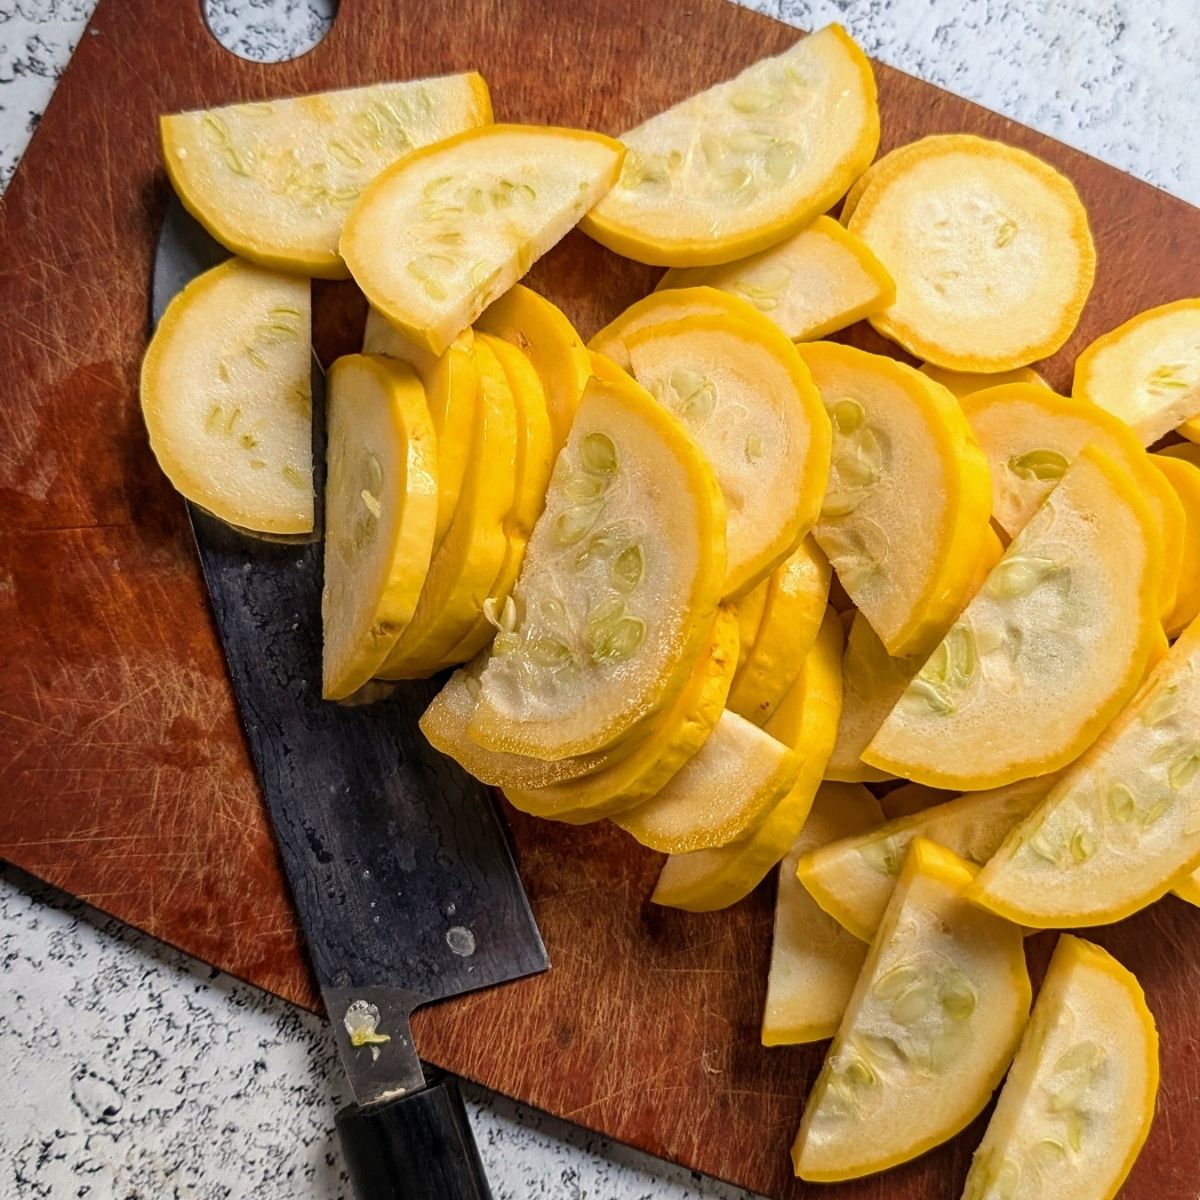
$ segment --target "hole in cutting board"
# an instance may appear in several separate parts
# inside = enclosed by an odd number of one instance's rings
[[[253,62],[278,63],[301,57],[321,42],[331,27],[337,14],[339,0],[199,0],[203,16],[211,34],[223,47],[239,57]]]

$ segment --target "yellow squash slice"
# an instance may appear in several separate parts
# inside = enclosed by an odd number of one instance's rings
[[[746,300],[711,286],[695,286],[656,291],[631,305],[594,335],[588,343],[588,348],[628,372],[632,366],[626,339],[642,330],[652,326],[666,324],[695,316],[709,316],[754,322],[759,316],[758,311]]]
[[[866,956],[866,947],[817,906],[794,875],[798,856],[829,842],[864,831],[882,820],[879,804],[864,787],[829,787],[820,790],[800,835],[779,868],[772,949],[761,1035],[762,1043],[768,1046],[804,1043],[833,1037]]]
[[[917,675],[862,756],[868,764],[932,786],[974,791],[1056,771],[1079,756],[1124,705],[1142,680],[1156,634],[1162,556],[1151,512],[1130,476],[1100,450],[1085,448],[1019,535]]]
[[[954,799],[955,793],[940,789],[931,788],[922,784],[906,783],[892,789],[880,798],[880,806],[886,820],[893,821],[921,812]]]
[[[783,54],[757,62],[733,78],[700,93],[655,116],[621,137],[629,150],[618,183],[582,223],[586,233],[618,253],[653,265],[685,267],[724,263],[756,253],[798,231],[835,203],[872,159],[880,137],[875,82],[869,61],[841,27],[833,24],[800,41]]]
[[[1176,457],[1200,467],[1200,446],[1190,441],[1186,441],[1167,446],[1156,452],[1164,456]]]
[[[924,363],[918,368],[922,373],[945,387],[960,400],[978,391],[1008,384],[1024,384],[1049,386],[1041,375],[1031,367],[1020,367],[1007,371],[991,374],[950,371],[930,363]]]
[[[1175,895],[1193,905],[1200,907],[1200,869],[1193,872],[1181,881],[1177,881],[1172,890]]]
[[[507,787],[505,796],[520,812],[578,824],[634,807],[659,792],[704,744],[721,717],[737,660],[736,620],[726,608],[718,613],[709,644],[676,702],[656,721],[644,739],[635,739],[631,751],[596,773],[532,790]],[[472,747],[475,755],[488,755],[480,747]]]
[[[629,376],[627,372],[604,354],[588,349],[588,355],[591,375],[603,382],[621,386]]]
[[[711,469],[682,425],[631,379],[614,385],[592,379],[586,389],[568,441],[557,460],[543,514],[534,529],[514,596],[515,621],[504,631],[482,676],[480,702],[470,725],[470,735],[485,747],[555,760],[602,749],[640,730],[673,702],[691,674],[710,633],[725,576],[724,503]]]
[[[1178,569],[1175,575],[1174,606],[1164,618],[1165,631],[1171,637],[1175,637],[1200,614],[1200,467],[1180,457],[1158,454],[1150,456],[1151,462],[1165,477],[1177,496],[1184,514],[1184,530]]]
[[[1095,252],[1086,212],[1071,181],[1024,150],[966,134],[928,139],[880,163],[847,226],[864,241],[896,280],[897,300],[887,311],[869,318],[876,329],[922,359],[948,369],[965,372],[998,372],[1023,366],[1054,353],[1070,337],[1091,289],[1095,270]]]
[[[727,514],[727,574],[724,594],[735,597],[751,589],[794,551],[817,518],[829,471],[830,424],[797,348],[757,312],[745,321],[700,315],[640,330],[626,338],[634,375],[688,430],[709,460],[725,498]]]
[[[323,695],[334,700],[349,696],[375,675],[415,612],[432,552],[438,507],[436,436],[421,384],[409,366],[382,358],[356,354],[338,359],[329,371],[323,617]]]
[[[456,509],[473,437],[480,386],[474,358],[474,332],[468,329],[458,336],[443,355],[437,358],[425,355],[414,365],[425,386],[427,402],[437,437],[438,514],[435,548],[441,543]],[[369,309],[363,342],[364,353],[413,362],[412,358],[397,341],[398,334],[375,309]]]
[[[1025,781],[990,791],[969,793],[815,849],[801,857],[796,874],[819,907],[857,937],[869,942],[879,925],[912,842],[918,837],[926,838],[977,865],[987,861],[1018,822],[1028,815],[1052,787],[1054,777]]]
[[[730,606],[737,620],[739,637],[739,669],[743,667],[748,660],[761,627],[766,610],[767,601],[771,591],[773,575],[758,584],[736,601],[732,602]]]
[[[1101,406],[1132,426],[1145,446],[1153,443],[1176,426],[1200,415],[1200,299],[1186,299],[1145,311],[1089,345],[1076,360],[1072,392],[1075,397]]]
[[[385,679],[421,678],[433,673],[474,628],[507,555],[508,543],[503,522],[513,507],[516,484],[514,469],[520,438],[517,404],[503,369],[490,347],[476,338],[473,351],[480,389],[477,420],[458,502],[450,526],[433,557],[414,617],[393,647],[378,674]]]
[[[961,1130],[982,1110],[1012,1059],[1029,1013],[1031,991],[1020,928],[972,906],[962,897],[973,870],[957,856],[921,838],[913,843],[806,1108],[792,1154],[796,1174],[807,1181],[828,1182],[860,1177],[913,1159]]]
[[[730,906],[748,895],[787,852],[801,831],[818,791],[836,731],[840,702],[841,624],[835,613],[829,610],[801,674],[768,723],[766,732],[800,753],[804,759],[795,785],[747,837],[723,847],[668,857],[651,898],[654,903],[694,911],[712,911]]]
[[[541,381],[550,418],[556,451],[565,443],[587,379],[594,373],[590,357],[573,325],[561,310],[540,294],[520,284],[516,284],[482,313],[476,323],[476,329],[495,335],[516,346],[529,360]]]
[[[829,487],[815,535],[846,590],[894,657],[927,654],[967,600],[990,508],[990,484],[986,462],[954,398],[940,386],[895,360],[832,343],[811,343],[799,347],[833,423],[833,448]]]
[[[1035,928],[1088,926],[1121,920],[1158,899],[1200,864],[1200,741],[1195,714],[1200,710],[1200,624],[1193,624],[1177,641],[1132,702],[1078,761],[1066,772],[1040,806],[1015,829],[984,868],[970,894],[974,902]]]
[[[560,240],[614,182],[624,153],[619,143],[596,133],[540,126],[488,125],[453,137],[408,155],[383,172],[368,186],[346,219],[338,248],[367,299],[414,345],[438,355],[495,300],[505,294],[543,253]]]
[[[737,714],[726,710],[696,754],[647,802],[614,817],[613,821],[643,845],[672,855],[725,846],[751,830],[789,791],[798,778],[802,756]]]
[[[810,536],[764,582],[756,587],[747,600],[765,587],[760,617],[748,642],[743,638],[745,661],[739,663],[727,707],[759,726],[764,726],[797,676],[815,640],[827,608],[831,571],[827,559]]]
[[[1159,1084],[1159,1048],[1155,1020],[1136,977],[1101,947],[1065,934],[1059,939],[1019,1048],[967,1178],[963,1200],[1113,1200],[1137,1158],[1151,1127]]]
[[[158,325],[141,367],[140,399],[151,448],[172,485],[187,498],[230,524],[255,532],[285,535],[307,533],[313,529],[310,296],[309,282],[232,258],[191,281],[171,302]]]
[[[479,74],[469,73],[414,81],[387,83],[278,100],[169,114],[161,119],[162,151],[170,180],[185,206],[217,240],[241,256],[269,267],[327,278],[344,278],[348,272],[338,252],[338,239],[346,216],[364,188],[388,165],[415,149],[492,121],[492,111],[487,86]]]
[[[799,341],[821,338],[887,307],[895,300],[895,287],[888,273],[862,242],[829,217],[821,216],[799,233],[753,256],[720,266],[670,269],[658,284],[658,290],[710,286],[739,295],[779,326],[789,338]]]

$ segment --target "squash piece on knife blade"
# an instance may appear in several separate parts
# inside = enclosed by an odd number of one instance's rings
[[[1100,946],[1065,934],[1058,941],[1020,1045],[965,1183],[962,1200],[1110,1200],[1118,1193],[1150,1131],[1159,1084],[1159,1047],[1154,1018],[1136,977]]]
[[[162,153],[169,177],[186,208],[221,243],[246,258],[272,268],[327,278],[345,278],[348,272],[337,248],[344,219],[370,181],[391,163],[415,149],[492,121],[492,108],[483,77],[473,72],[413,81],[385,83],[309,95],[170,114],[161,118]]]
[[[1028,1016],[1031,994],[1021,928],[972,906],[962,897],[974,871],[953,853],[919,838],[912,845],[805,1110],[792,1153],[796,1175],[806,1180],[824,1183],[856,1178],[908,1161],[955,1135],[982,1110],[1011,1061]]]
[[[140,400],[151,448],[172,485],[187,498],[229,524],[260,534],[294,535],[312,532],[314,519],[312,447],[310,283],[233,258],[192,280],[169,304],[148,347],[141,369]]]
[[[619,143],[601,135],[579,130],[523,125],[489,125],[453,137],[411,153],[381,173],[366,189],[346,219],[339,244],[340,253],[367,299],[415,346],[438,355],[493,302],[509,290],[548,249],[558,242],[613,183],[625,152]]]
[[[674,268],[666,272],[655,290],[708,286],[731,292],[747,301],[776,324],[793,341],[820,339],[888,306],[895,298],[894,282],[863,242],[829,217],[821,216],[794,236],[752,256],[722,265],[709,267]]]
[[[621,136],[629,150],[617,184],[582,224],[585,232],[607,247],[636,261],[665,266],[696,266],[723,263],[755,253],[801,229],[837,201],[874,155],[879,140],[879,118],[874,77],[868,59],[840,26],[833,24],[803,39],[782,54],[756,62],[735,77],[686,99]]]
[[[642,329],[626,338],[634,377],[677,417],[709,460],[725,498],[727,518],[727,572],[724,595],[736,597],[753,588],[794,551],[817,517],[829,470],[830,424],[808,372],[794,345],[759,313],[743,320],[700,315]]]
[[[725,576],[724,502],[710,466],[682,425],[642,388],[629,378],[618,384],[589,380],[567,443],[557,460],[543,512],[533,531],[513,598],[512,621],[505,620],[480,681],[480,700],[469,727],[470,735],[484,747],[551,759],[566,758],[609,747],[642,731],[679,696],[709,638]]]
[[[839,839],[859,833],[883,821],[879,804],[865,787],[826,785],[819,791],[801,833],[779,867],[771,958],[761,1031],[762,1044],[769,1046],[804,1043],[829,1038],[835,1033],[867,953],[866,946],[820,909],[795,876],[796,861],[802,854]]]
[[[335,700],[351,695],[375,675],[416,610],[433,547],[438,506],[436,434],[419,380],[409,366],[382,358],[356,354],[338,359],[329,371],[327,463],[323,595],[323,695]]]

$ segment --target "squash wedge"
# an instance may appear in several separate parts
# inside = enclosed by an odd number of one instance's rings
[[[1017,383],[1049,387],[1044,378],[1031,367],[1021,367],[999,373],[987,374],[947,370],[930,363],[924,363],[917,369],[946,388],[959,400],[979,391],[1003,385]]]
[[[1132,426],[1144,445],[1150,445],[1179,424],[1200,415],[1200,299],[1185,299],[1145,311],[1091,343],[1076,359],[1072,393],[1075,397],[1098,405]]]
[[[373,179],[346,218],[338,250],[367,299],[414,345],[437,356],[492,303],[508,291],[540,256],[561,239],[614,182],[624,154],[621,144],[601,135],[578,130],[518,125],[488,125],[453,136],[405,156]]]
[[[373,178],[388,165],[414,149],[491,122],[492,110],[486,82],[475,72],[421,80],[386,83],[284,99],[165,115],[160,123],[163,158],[172,184],[186,208],[216,239],[240,256],[271,268],[326,278],[345,278],[348,272],[338,252],[338,239],[347,213]]]
[[[669,269],[655,290],[711,286],[744,298],[777,325],[793,341],[820,339],[889,306],[895,298],[895,286],[889,275],[863,242],[830,218],[823,215],[795,235],[755,255],[720,266]]]
[[[522,812],[572,823],[583,823],[635,807],[658,793],[703,746],[720,720],[737,660],[736,620],[726,608],[719,609],[708,646],[675,704],[658,719],[644,739],[634,741],[631,751],[596,773],[536,789],[505,788],[506,799]],[[489,754],[478,747],[472,747],[476,756]]]
[[[314,522],[312,447],[310,293],[309,282],[232,258],[194,279],[169,304],[149,345],[141,369],[140,400],[152,450],[170,482],[184,496],[227,523],[253,532],[283,535],[310,533]]]
[[[829,471],[830,425],[819,396],[794,345],[758,313],[745,321],[701,315],[644,328],[626,337],[634,377],[682,422],[709,460],[725,499],[727,518],[727,572],[724,595],[736,598],[751,589],[793,552],[816,522]]]
[[[513,597],[512,622],[506,621],[481,678],[481,698],[468,730],[483,747],[555,760],[600,750],[640,731],[676,700],[708,640],[725,577],[724,502],[710,467],[682,425],[630,378],[614,385],[593,379],[586,388],[567,443],[557,460],[543,514],[535,525]]]
[[[565,314],[550,301],[524,285],[516,284],[482,313],[474,325],[479,331],[492,334],[516,346],[529,360],[541,381],[550,418],[556,452],[565,442],[586,382],[593,373],[591,359],[579,335]]]
[[[966,134],[923,140],[879,163],[847,226],[867,244],[896,281],[897,299],[890,308],[869,318],[875,328],[916,356],[941,367],[964,372],[998,372],[1026,365],[1058,351],[1073,331],[1094,282],[1095,251],[1085,209],[1071,181],[1027,151]]]
[[[834,204],[874,156],[880,133],[875,83],[870,63],[841,26],[831,25],[803,39],[782,54],[751,65],[735,77],[693,96],[621,136],[629,151],[616,186],[583,221],[583,231],[617,253],[653,265],[686,267],[727,263],[765,249],[803,228]]]
[[[1138,688],[1157,635],[1162,555],[1151,512],[1130,476],[1112,458],[1086,446],[1012,544],[941,643],[919,671],[862,756],[868,764],[932,786],[975,791],[1057,771],[1090,745]]]
[[[761,727],[768,721],[786,692],[798,675],[815,640],[827,608],[831,569],[823,554],[811,537],[807,537],[793,553],[764,581],[766,588],[761,617],[756,624],[744,662],[740,662],[728,702],[730,709]]]
[[[976,866],[988,860],[1010,832],[1048,793],[1054,782],[1054,777],[1025,781],[990,791],[969,793],[817,848],[799,859],[797,876],[820,908],[862,941],[870,941],[876,932],[912,842],[919,837],[927,838]]]
[[[1151,1127],[1159,1084],[1159,1043],[1154,1019],[1135,976],[1098,945],[1064,934],[1058,942],[1015,1058],[966,1179],[962,1200],[990,1200],[1001,1195],[1013,1200],[1113,1200],[1137,1158]]]
[[[328,373],[328,424],[324,554],[323,627],[323,695],[330,699],[346,698],[373,677],[414,615],[432,552],[438,508],[436,436],[420,382],[409,366],[386,359],[354,354],[337,360]]]
[[[867,953],[866,947],[827,915],[813,901],[794,874],[798,856],[827,843],[859,833],[882,821],[878,801],[863,787],[831,788],[819,791],[801,833],[779,868],[771,958],[761,1031],[762,1044],[768,1046],[804,1043],[830,1038],[834,1035]]]
[[[804,756],[797,782],[748,836],[721,848],[670,856],[664,864],[651,899],[654,903],[694,911],[712,911],[730,906],[748,895],[784,856],[802,829],[821,783],[825,764],[835,735],[840,704],[840,665],[842,634],[839,618],[828,612],[802,672],[767,725],[766,732]]]
[[[1200,622],[1186,629],[1131,703],[1065,774],[1037,808],[1013,831],[985,866],[969,894],[974,902],[1035,928],[1091,926],[1121,920],[1158,899],[1200,865],[1200,746],[1195,715],[1200,707]]]
[[[1173,608],[1164,616],[1164,627],[1168,637],[1175,637],[1200,614],[1200,467],[1180,457],[1163,454],[1154,454],[1149,456],[1152,463],[1165,477],[1177,496],[1184,514],[1184,531],[1178,568],[1174,576],[1175,588]]]
[[[954,397],[932,381],[894,360],[833,343],[809,343],[798,346],[833,422],[834,438],[830,481],[815,536],[846,590],[894,657],[925,654],[936,644],[968,598],[983,532],[988,525],[991,489],[986,462]]]
[[[460,494],[449,528],[433,557],[413,619],[399,637],[377,675],[385,679],[421,678],[433,673],[474,628],[508,551],[504,520],[513,507],[516,483],[513,468],[520,441],[517,404],[503,369],[491,349],[476,338],[473,353],[479,384],[478,415]]]
[[[952,853],[919,838],[912,845],[805,1110],[792,1154],[796,1174],[807,1181],[830,1182],[855,1178],[911,1160],[964,1128],[984,1107],[1015,1052],[1029,1012],[1031,993],[1020,928],[966,903],[962,893],[973,877],[972,869]]]

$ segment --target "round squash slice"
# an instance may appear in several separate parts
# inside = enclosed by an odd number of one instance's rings
[[[1013,1056],[1029,1013],[1031,991],[1020,928],[972,906],[962,898],[973,872],[959,857],[920,838],[913,843],[807,1105],[792,1154],[796,1175],[809,1181],[828,1182],[860,1177],[913,1159],[961,1130],[982,1110]]]
[[[503,521],[513,508],[516,484],[514,466],[520,441],[517,404],[503,369],[490,347],[477,337],[473,353],[480,386],[477,421],[461,489],[451,524],[432,560],[414,617],[396,642],[377,675],[386,679],[423,677],[433,673],[474,628],[509,549]]]
[[[630,752],[596,773],[532,790],[507,787],[505,797],[521,812],[578,824],[634,807],[659,792],[704,744],[721,717],[737,660],[737,621],[727,609],[719,609],[708,647],[676,702],[654,724],[644,739],[635,739]],[[478,747],[473,747],[475,754],[489,754]]]
[[[737,620],[739,637],[739,668],[744,666],[752,650],[766,611],[767,600],[771,591],[772,575],[758,584],[736,601],[731,603],[730,607]]]
[[[484,78],[473,72],[416,81],[386,83],[284,99],[172,114],[161,118],[162,151],[169,178],[187,209],[217,240],[242,256],[269,267],[329,278],[344,278],[348,272],[338,252],[338,240],[346,215],[364,188],[385,167],[414,149],[492,121],[491,101]]]
[[[904,159],[910,156],[918,157],[929,152],[929,149],[960,135],[929,135],[914,142],[898,146],[871,163],[848,190],[841,207],[838,219],[844,227],[848,225],[864,194],[879,175],[892,173]]]
[[[632,369],[627,343],[629,337],[648,327],[674,322],[691,316],[709,316],[754,321],[761,316],[749,301],[714,287],[694,286],[656,291],[631,305],[594,335],[588,344],[590,350],[603,356],[627,372]]]
[[[727,573],[724,594],[735,597],[749,590],[793,552],[816,520],[829,471],[830,426],[818,394],[793,344],[757,313],[751,322],[701,315],[642,329],[626,338],[635,378],[685,425],[711,463],[725,499],[727,515]]]
[[[1172,890],[1175,895],[1190,904],[1200,907],[1200,869],[1191,873],[1180,881],[1176,881]]]
[[[347,216],[339,244],[340,253],[366,297],[412,344],[438,355],[495,300],[507,292],[540,256],[561,239],[614,182],[624,153],[620,144],[601,135],[577,130],[522,125],[489,125],[463,133],[409,154],[377,176]]]
[[[857,937],[869,942],[879,925],[912,841],[921,836],[978,865],[988,860],[1011,830],[1049,793],[1054,777],[1025,781],[990,791],[969,793],[831,843],[805,854],[798,863],[797,876],[820,908]]]
[[[312,532],[314,519],[312,452],[310,290],[309,282],[232,258],[194,279],[170,302],[153,336],[141,368],[140,400],[151,447],[170,483],[187,498],[229,524],[254,532],[287,535]]]
[[[895,297],[895,286],[884,268],[861,241],[829,217],[821,216],[799,233],[755,255],[722,266],[681,268],[666,271],[656,290],[711,286],[742,297],[775,323],[789,338],[799,341],[824,337],[890,305]]]
[[[827,342],[798,346],[833,423],[833,452],[829,486],[815,536],[846,590],[893,657],[928,653],[966,601],[989,517],[990,485],[986,462],[954,398],[940,386],[895,360]]]
[[[1163,547],[1164,560],[1162,612],[1169,612],[1175,603],[1176,579],[1184,550],[1185,520],[1181,504],[1159,472],[1155,471],[1131,429],[1121,421],[1096,406],[1061,396],[1042,385],[1010,384],[974,392],[960,403],[990,465],[992,482],[992,518],[1010,538],[1019,532],[1085,445],[1092,444],[1114,458],[1128,471],[1154,512]]]
[[[1021,367],[999,373],[987,374],[947,370],[930,363],[924,363],[918,368],[920,372],[942,385],[960,400],[978,391],[1009,384],[1023,384],[1049,386],[1041,375],[1030,367]]]
[[[582,223],[585,232],[617,253],[656,266],[697,266],[724,263],[755,253],[799,230],[833,205],[872,159],[879,140],[879,120],[875,83],[869,61],[841,27],[833,24],[801,40],[783,54],[754,63],[737,76],[677,104],[621,136],[629,150],[617,184]]]
[[[614,822],[643,845],[672,855],[725,846],[753,828],[789,791],[798,778],[801,756],[750,722],[728,710],[724,712],[702,746],[653,797],[637,807],[613,817]]]
[[[413,364],[425,386],[427,402],[437,437],[438,516],[435,547],[441,543],[453,517],[461,490],[469,452],[472,444],[479,390],[479,380],[474,358],[474,331],[467,328],[439,358],[424,356],[425,362]],[[408,361],[413,361],[396,342],[394,330],[376,310],[369,308],[363,343],[364,353]]]
[[[329,371],[323,617],[323,695],[336,700],[352,694],[376,673],[415,612],[432,552],[438,504],[436,436],[420,382],[408,366],[381,358],[357,354],[338,359]]]
[[[965,1183],[964,1200],[1114,1200],[1149,1134],[1159,1083],[1159,1049],[1155,1022],[1136,977],[1102,948],[1071,935],[1062,935],[1058,942],[1019,1048]]]
[[[1180,457],[1157,454],[1150,456],[1151,463],[1164,475],[1180,502],[1185,520],[1179,567],[1175,575],[1175,589],[1174,606],[1164,618],[1165,632],[1171,637],[1175,637],[1200,614],[1200,467]]]
[[[865,831],[883,820],[878,801],[864,787],[827,785],[819,791],[805,825],[779,869],[771,957],[761,1035],[762,1043],[768,1046],[804,1043],[830,1038],[835,1033],[866,956],[866,947],[816,905],[794,874],[798,857],[827,843]]]
[[[550,418],[556,450],[564,444],[584,387],[593,370],[589,354],[573,325],[562,311],[540,294],[517,283],[483,312],[475,323],[478,330],[492,334],[512,344],[528,358],[541,381]]]
[[[534,529],[514,596],[515,620],[494,645],[494,653],[480,679],[482,695],[469,732],[483,747],[556,760],[602,749],[642,729],[678,697],[708,639],[725,575],[724,504],[711,469],[681,424],[631,379],[611,385],[590,380],[566,445],[557,460],[543,514]]]
[[[1200,415],[1200,299],[1186,299],[1145,311],[1090,344],[1076,359],[1072,392],[1075,397],[1097,404],[1132,426],[1144,445],[1150,445],[1182,422]]]
[[[1053,772],[1075,759],[1123,707],[1141,681],[1157,634],[1162,554],[1150,511],[1129,475],[1110,457],[1090,446],[1084,449],[1018,536],[910,685],[862,756],[869,765],[933,786],[975,791]]]
[[[756,595],[765,584],[762,612],[746,651],[746,661],[740,663],[728,701],[729,708],[759,726],[765,725],[788,689],[797,677],[815,640],[827,607],[831,571],[828,561],[810,536],[750,595]]]
[[[670,856],[663,867],[651,899],[654,903],[694,911],[711,911],[727,907],[747,896],[787,852],[799,834],[814,802],[836,731],[840,700],[841,625],[838,616],[829,610],[802,672],[766,726],[766,732],[802,755],[803,760],[796,783],[749,835],[724,847]]]
[[[1200,709],[1200,624],[1193,624],[1176,642],[1131,703],[1082,757],[1070,767],[1038,808],[1016,827],[984,868],[970,893],[975,902],[1035,928],[1097,925],[1121,920],[1158,899],[1200,864],[1200,744],[1195,715]]]
[[[876,329],[918,357],[948,369],[966,372],[997,372],[1019,367],[1054,353],[1071,336],[1091,289],[1095,270],[1095,252],[1086,212],[1072,182],[1051,167],[1023,150],[966,134],[926,140],[879,164],[847,226],[864,241],[895,279],[898,298],[888,310],[869,318]]]

